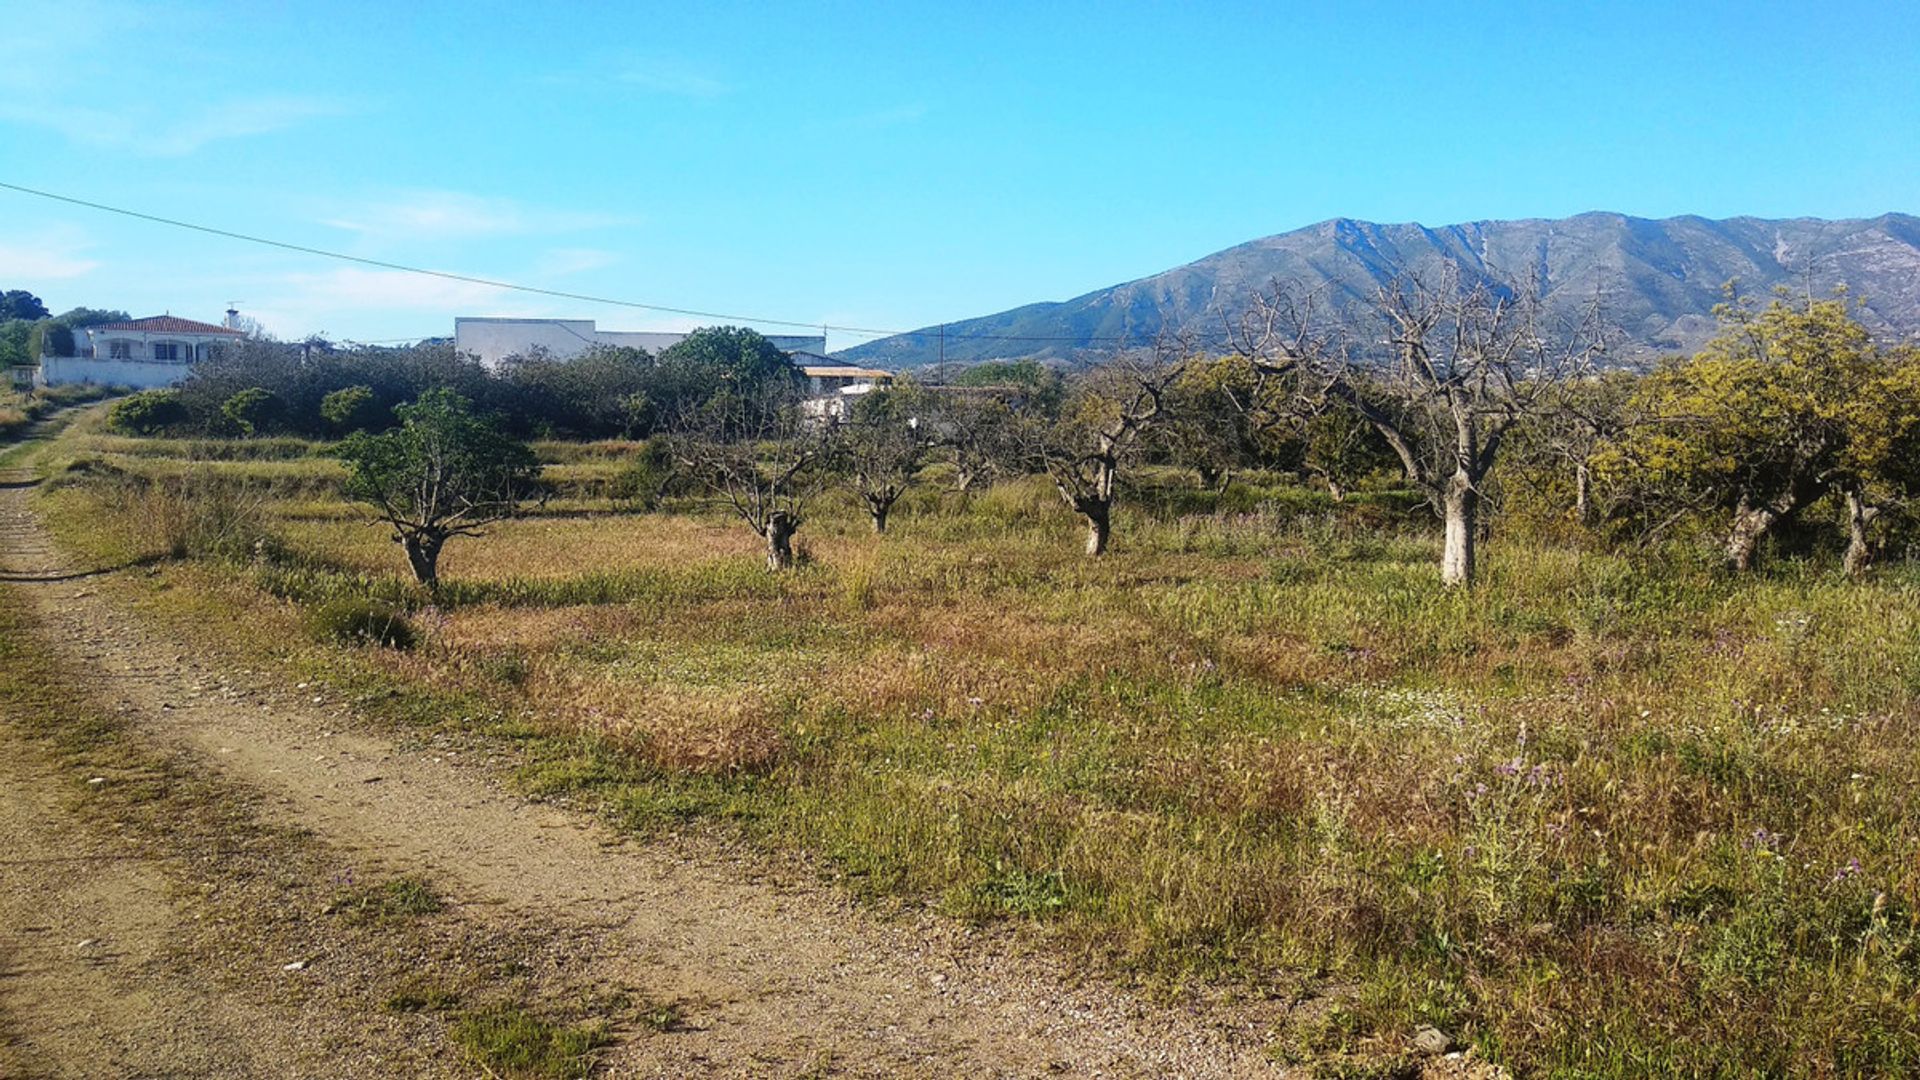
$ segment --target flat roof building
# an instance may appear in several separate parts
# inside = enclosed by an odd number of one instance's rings
[[[511,356],[528,356],[538,352],[555,359],[571,359],[595,347],[640,348],[655,356],[688,337],[689,333],[598,330],[595,320],[461,317],[455,320],[454,344],[457,354],[476,356],[483,365],[492,369]],[[825,335],[766,335],[768,341],[785,352],[825,353]]]

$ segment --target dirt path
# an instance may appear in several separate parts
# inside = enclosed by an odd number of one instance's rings
[[[10,838],[0,873],[0,999],[8,1003],[7,1020],[20,1029],[12,1063],[0,1051],[0,1075],[95,1076],[201,1076],[263,1073],[266,1066],[250,1033],[272,1034],[284,1030],[242,1002],[214,992],[201,980],[170,966],[171,947],[190,919],[171,902],[163,870],[137,854],[98,841],[76,825],[53,793],[61,778],[9,758],[0,761],[0,834]],[[287,1055],[270,1055],[283,1064]]]
[[[95,698],[127,711],[141,731],[166,744],[187,748],[225,775],[266,796],[267,813],[391,871],[426,874],[473,917],[497,920],[503,929],[534,921],[562,929],[587,980],[643,987],[651,998],[680,1001],[685,1017],[677,1032],[625,1040],[607,1057],[606,1075],[1141,1076],[1271,1076],[1254,1032],[1226,1030],[1220,1022],[1149,1006],[1121,992],[1077,982],[1061,966],[929,916],[877,919],[825,887],[696,840],[663,844],[627,843],[577,814],[523,800],[500,788],[494,767],[442,744],[402,745],[358,721],[341,705],[263,674],[229,671],[118,608],[99,579],[74,576],[30,513],[27,487],[0,485],[0,576],[31,604],[53,647],[89,673]],[[53,1023],[61,1018],[25,1016],[15,1023]],[[147,891],[121,883],[119,895]]]

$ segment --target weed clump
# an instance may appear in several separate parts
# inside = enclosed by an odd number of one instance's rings
[[[347,888],[340,891],[326,909],[327,914],[342,916],[349,923],[377,923],[401,921],[437,913],[445,908],[443,901],[425,880],[417,877],[402,877],[379,883]]]
[[[418,642],[418,634],[399,607],[381,601],[351,597],[343,597],[326,602],[314,611],[308,620],[310,632],[317,642],[352,645],[373,645],[402,650],[412,649]]]
[[[500,1005],[464,1014],[450,1029],[450,1038],[474,1062],[502,1076],[561,1079],[583,1075],[591,1070],[593,1052],[611,1041],[603,1025],[561,1026],[517,1005]]]

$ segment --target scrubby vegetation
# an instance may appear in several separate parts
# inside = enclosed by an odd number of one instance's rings
[[[90,385],[74,385],[30,390],[0,389],[0,443],[14,441],[30,425],[62,407],[96,401],[111,396],[116,392],[114,388]]]
[[[1723,491],[1718,458],[1675,474],[1672,379],[1573,382],[1556,410],[1525,413],[1480,484],[1475,584],[1441,585],[1442,519],[1349,393],[1413,431],[1408,397],[1292,381],[1229,426],[1168,428],[1182,401],[1254,394],[1306,369],[1135,372],[1111,381],[1000,383],[928,406],[936,444],[893,496],[884,533],[838,453],[811,458],[777,498],[805,499],[807,530],[782,573],[767,573],[768,539],[737,527],[739,504],[660,475],[718,445],[765,484],[805,429],[773,426],[731,440],[688,424],[664,442],[535,442],[549,496],[445,554],[437,589],[426,591],[342,497],[350,473],[323,444],[293,439],[135,439],[82,428],[59,446],[71,463],[43,497],[64,537],[102,559],[171,558],[157,603],[298,625],[330,609],[413,613],[414,649],[282,645],[300,662],[415,723],[469,723],[519,741],[529,791],[588,798],[637,831],[703,826],[806,852],[858,894],[922,901],[966,920],[1009,920],[1169,993],[1198,984],[1306,1004],[1276,1013],[1275,1055],[1341,1076],[1398,1068],[1414,1030],[1429,1024],[1522,1073],[1567,1076],[1903,1075],[1920,1066],[1920,604],[1920,566],[1901,556],[1901,475],[1873,474],[1877,561],[1844,569],[1848,489],[1834,482],[1768,523],[1738,573],[1724,556],[1742,497]],[[1105,493],[1112,548],[1086,559],[1058,469],[1032,425],[1077,422]],[[1739,356],[1740,392],[1779,403],[1833,352]],[[247,528],[158,529],[137,490],[164,502],[182,484],[251,522]],[[1820,406],[1775,434],[1884,463],[1884,449]],[[552,1042],[509,1014],[477,1016],[464,1038],[496,1069],[510,1059],[479,1047]],[[1870,350],[1855,357],[1872,379],[1898,377],[1909,357]],[[1186,455],[1212,431],[1237,448],[1201,469]],[[1833,313],[1810,305],[1768,318],[1818,330]],[[176,534],[252,539],[173,543]],[[1124,415],[1132,432],[1100,445]]]

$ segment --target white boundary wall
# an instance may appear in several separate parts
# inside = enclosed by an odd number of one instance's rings
[[[130,387],[136,389],[152,389],[173,386],[184,380],[192,372],[192,365],[187,363],[59,357],[42,357],[36,382],[45,387],[81,383]]]

